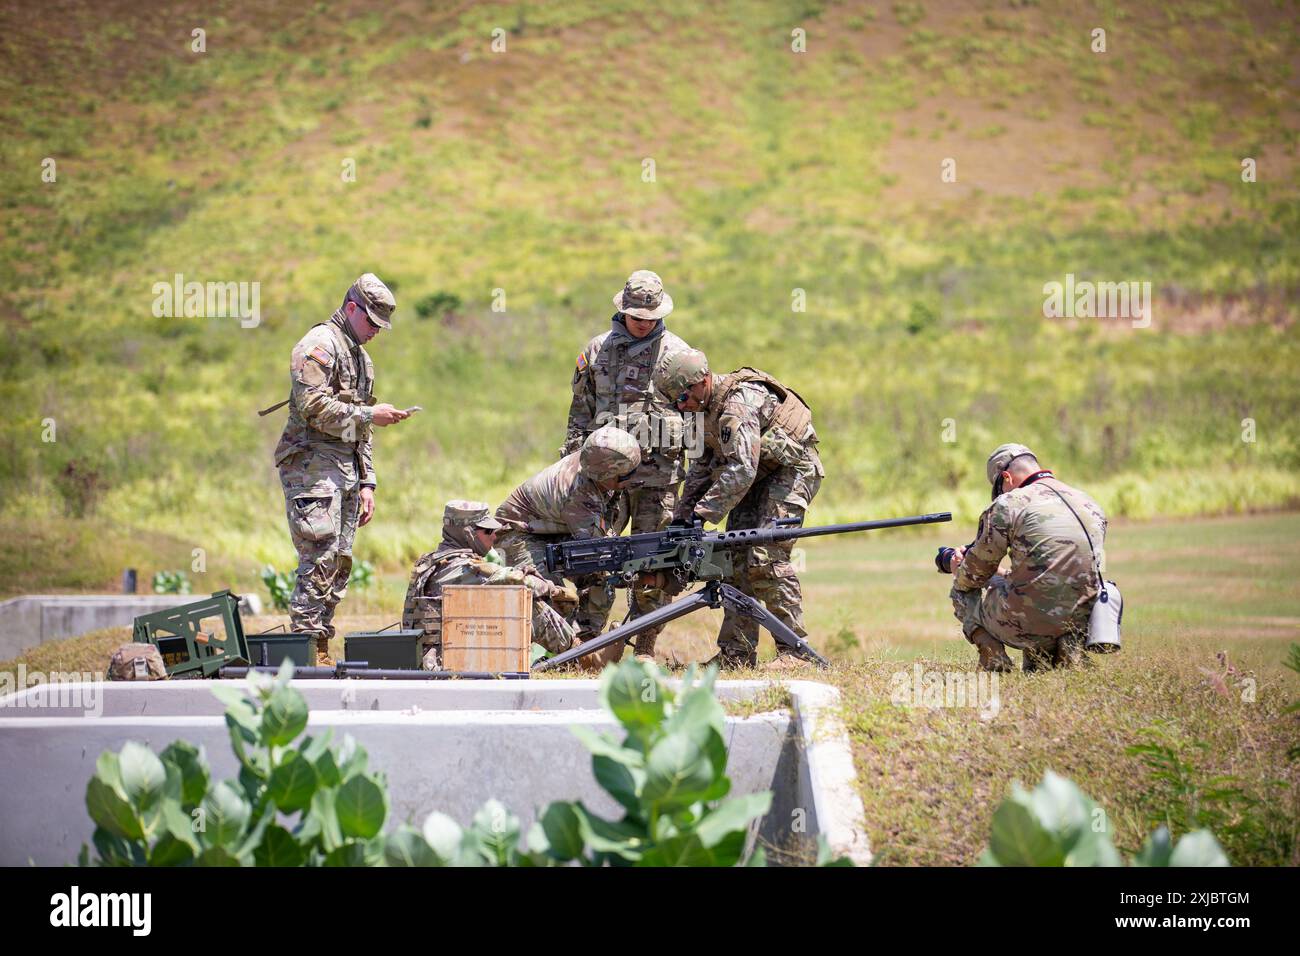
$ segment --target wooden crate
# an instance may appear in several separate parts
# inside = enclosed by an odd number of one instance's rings
[[[449,585],[442,588],[442,660],[444,670],[459,672],[474,671],[498,673],[528,671],[531,641],[532,591],[521,585],[501,586]]]

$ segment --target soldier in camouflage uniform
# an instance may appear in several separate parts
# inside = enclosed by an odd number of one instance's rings
[[[298,559],[296,584],[289,603],[293,631],[316,633],[317,665],[332,666],[328,648],[335,608],[345,594],[352,567],[352,548],[357,529],[373,517],[376,479],[372,458],[372,426],[387,426],[408,416],[389,404],[375,404],[373,365],[363,346],[381,330],[390,328],[395,302],[391,292],[374,274],[359,276],[329,321],[314,326],[294,347],[291,358],[289,416],[274,455],[285,497],[289,528]]]
[[[448,585],[524,585],[533,592],[532,639],[553,653],[563,652],[573,644],[574,629],[551,603],[570,609],[577,604],[577,592],[545,579],[532,568],[503,566],[488,560],[498,533],[505,526],[490,515],[487,503],[459,500],[453,500],[444,506],[443,539],[437,549],[420,557],[412,572],[403,612],[402,625],[404,629],[423,629],[424,668],[438,670],[441,647],[441,590]]]
[[[704,354],[692,348],[665,361],[656,374],[655,386],[684,412],[702,411],[705,453],[691,465],[673,522],[705,521],[718,524],[727,515],[727,529],[759,528],[778,518],[803,518],[824,477],[810,410],[799,395],[766,373],[746,367],[725,375],[711,374]],[[763,602],[771,612],[802,638],[808,634],[803,624],[801,586],[791,561],[792,541],[750,548],[737,561],[736,587]],[[719,653],[712,661],[724,666],[753,666],[757,661],[758,624],[727,609],[718,639]],[[779,668],[795,661],[778,644]]]
[[[638,440],[615,426],[604,426],[587,437],[579,450],[566,456],[517,487],[498,508],[495,516],[509,529],[500,536],[500,545],[510,565],[531,565],[555,584],[561,584],[563,579],[545,572],[545,548],[548,543],[573,538],[603,537],[613,534],[612,523],[617,518],[620,491],[632,477],[641,462]],[[579,642],[599,634],[605,627],[613,597],[602,581],[591,575],[575,581],[581,599],[575,617]]]
[[[618,516],[609,530],[620,535],[630,521],[632,533],[657,531],[666,526],[671,518],[683,475],[684,423],[672,404],[664,402],[652,385],[653,371],[660,362],[688,348],[685,342],[666,329],[664,319],[674,307],[657,273],[641,269],[632,274],[613,301],[617,310],[609,331],[592,338],[578,357],[572,383],[573,395],[562,457],[577,451],[591,432],[610,423],[634,435],[641,446],[641,464],[623,498]],[[637,586],[631,592],[636,615],[651,611],[671,600],[657,587]],[[651,658],[659,629],[637,636],[636,654]]]
[[[1022,649],[1024,670],[1076,663],[1081,657],[1091,611],[1099,592],[1099,576],[1104,567],[1103,549],[1107,520],[1101,508],[1086,493],[1065,484],[1041,467],[1033,451],[1021,444],[1003,444],[996,449],[987,461],[987,475],[994,488],[994,503],[981,515],[977,539],[969,547],[958,548],[950,561],[955,579],[951,593],[955,613],[968,640],[977,647],[982,670],[1007,671],[1014,669],[1005,647]],[[1011,569],[1005,577],[997,573],[1000,561],[1010,553]]]

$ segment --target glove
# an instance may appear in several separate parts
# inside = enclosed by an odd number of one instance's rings
[[[577,608],[579,603],[579,597],[576,589],[569,585],[561,586],[552,584],[552,590],[548,599],[562,614]]]

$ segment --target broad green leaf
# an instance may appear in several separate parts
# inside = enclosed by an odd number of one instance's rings
[[[203,827],[199,832],[200,842],[209,847],[225,847],[232,850],[242,834],[249,818],[251,810],[243,795],[230,783],[224,781],[215,786],[201,803]]]
[[[148,861],[150,866],[161,867],[181,866],[189,864],[195,858],[195,851],[188,842],[179,839],[170,833],[165,833],[156,843],[149,852]]]
[[[1039,785],[1023,799],[1044,830],[1055,834],[1065,843],[1072,844],[1079,834],[1090,830],[1096,804],[1084,794],[1074,782],[1047,769]]]
[[[602,756],[630,767],[643,767],[645,760],[644,754],[620,745],[608,736],[597,732],[584,725],[573,725],[568,729],[596,756]]]
[[[291,813],[306,808],[309,804],[318,784],[316,772],[310,763],[293,751],[289,751],[280,765],[272,772],[268,786],[269,793],[277,808],[286,813]]]
[[[580,858],[583,854],[584,846],[580,817],[572,804],[557,801],[548,805],[541,817],[539,823],[548,844],[547,852],[557,860],[566,861]]]
[[[334,807],[340,829],[344,836],[370,840],[380,832],[387,814],[387,795],[373,780],[365,776],[358,775],[346,780],[335,792]]]
[[[1225,853],[1211,831],[1203,829],[1186,834],[1177,842],[1169,859],[1169,867],[1226,867],[1231,865]]]
[[[571,805],[578,818],[584,844],[591,850],[598,853],[611,854],[624,860],[634,862],[642,856],[646,843],[646,836],[643,830],[631,824],[610,822],[592,814],[580,801]]]
[[[162,796],[166,782],[166,770],[161,760],[147,747],[135,741],[128,741],[122,748],[119,757],[119,762],[123,791],[129,800],[141,811],[146,811],[155,806]]]
[[[143,825],[136,811],[118,789],[105,782],[97,774],[88,782],[86,796],[86,806],[93,821],[113,836],[129,840],[141,839],[143,835]]]
[[[306,863],[306,852],[290,832],[277,824],[272,824],[267,826],[253,852],[256,865],[260,867],[299,867]]]
[[[989,850],[996,863],[1003,866],[1061,866],[1064,861],[1064,850],[1054,836],[1044,829],[1035,816],[1026,806],[1007,798],[994,812]]]
[[[767,866],[767,861],[765,848],[761,845],[757,845],[743,865],[748,868],[762,868]],[[838,862],[829,864],[819,864],[822,865],[839,865]]]
[[[210,846],[195,858],[194,865],[204,867],[239,867],[241,863],[237,856],[224,847],[216,846]]]
[[[541,645],[533,642],[530,647],[530,658],[529,662],[530,666],[546,656],[550,653],[546,648]]]
[[[695,833],[703,847],[712,847],[732,833],[738,832],[743,836],[747,831],[750,821],[768,812],[772,801],[771,790],[730,798],[721,803],[708,813],[695,828]]]
[[[520,832],[520,821],[498,801],[490,799],[475,814],[472,823],[472,829],[477,837],[485,857],[493,866],[508,866],[512,854],[516,848]]]
[[[677,734],[659,741],[650,752],[646,768],[646,780],[642,790],[642,799],[666,809],[684,806],[700,799],[713,783],[713,773],[709,762],[702,750],[684,734]]]
[[[442,865],[441,860],[418,830],[408,825],[402,825],[386,839],[384,850],[384,859],[387,865],[395,867],[434,867]]]
[[[261,729],[261,739],[264,744],[275,746],[287,746],[306,728],[308,720],[308,708],[304,697],[297,689],[286,686],[276,686],[262,714]]]
[[[338,768],[340,779],[345,780],[357,774],[365,773],[368,760],[368,756],[364,748],[349,734],[345,734],[334,761]]]
[[[644,782],[646,775],[642,769],[633,769],[606,756],[593,756],[592,763],[593,773],[597,783],[630,813],[640,815],[641,805],[637,790]]]
[[[207,792],[210,784],[210,771],[203,748],[178,740],[169,745],[161,754],[162,761],[176,768],[180,774],[182,787],[180,799],[182,804],[188,808],[196,807]]]
[[[1140,851],[1132,860],[1133,866],[1146,867],[1169,867],[1173,850],[1173,846],[1170,834],[1166,826],[1161,826],[1148,837]]]
[[[143,856],[139,843],[134,841],[128,841],[110,832],[103,827],[97,826],[92,836],[92,840],[101,861],[106,865],[131,865]]]
[[[300,839],[307,842],[312,842],[319,839],[327,852],[342,844],[343,838],[335,810],[335,790],[320,788],[313,794],[310,810],[304,817],[298,832]]]
[[[228,710],[234,708],[241,708],[249,705],[249,701],[241,688],[218,682],[214,682],[210,689],[212,694]]]
[[[601,701],[630,734],[644,737],[662,721],[666,703],[672,699],[672,690],[660,680],[658,668],[653,665],[631,659],[607,668],[601,680]]]
[[[1065,856],[1064,865],[1072,867],[1118,867],[1123,865],[1123,859],[1105,832],[1095,832],[1087,829],[1079,832],[1073,844]]]
[[[326,855],[323,865],[327,867],[361,867],[366,865],[366,847],[364,843],[351,841],[336,848]]]
[[[426,841],[446,866],[456,861],[464,835],[462,829],[457,822],[445,814],[436,811],[429,814],[424,823],[421,831]]]

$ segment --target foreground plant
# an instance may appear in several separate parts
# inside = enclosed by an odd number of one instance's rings
[[[714,694],[715,669],[696,682],[692,667],[678,692],[668,686],[655,666],[631,660],[604,671],[599,699],[625,730],[623,742],[581,727],[574,730],[592,752],[594,778],[625,810],[617,821],[600,818],[579,802],[551,802],[522,841],[520,819],[496,800],[488,800],[466,828],[442,813],[431,813],[421,828],[403,824],[387,836],[382,832],[389,808],[385,777],[367,770],[367,753],[349,736],[334,747],[330,733],[293,744],[306,728],[308,711],[304,697],[289,684],[293,666],[286,664],[275,678],[251,673],[245,689],[218,685],[212,691],[225,703],[231,746],[242,767],[237,781],[213,784],[203,750],[178,741],[157,756],[141,744],[128,742],[119,753],[102,753],[87,789],[86,805],[97,826],[93,841],[100,865],[238,865],[549,866],[576,862],[584,865],[701,866],[764,865],[762,849],[745,856],[750,824],[770,808],[771,792],[729,798],[723,711]],[[833,862],[822,844],[818,863]],[[90,863],[89,848],[82,847],[80,863]]]
[[[1105,813],[1070,780],[1047,770],[1041,783],[1031,792],[1014,783],[1011,792],[994,813],[989,845],[979,861],[983,866],[1122,866],[1124,861],[1112,842]],[[1133,866],[1157,867],[1174,866],[1226,866],[1231,865],[1215,837],[1208,829],[1185,834],[1175,845],[1171,840],[1168,828],[1157,828],[1131,862]]]

